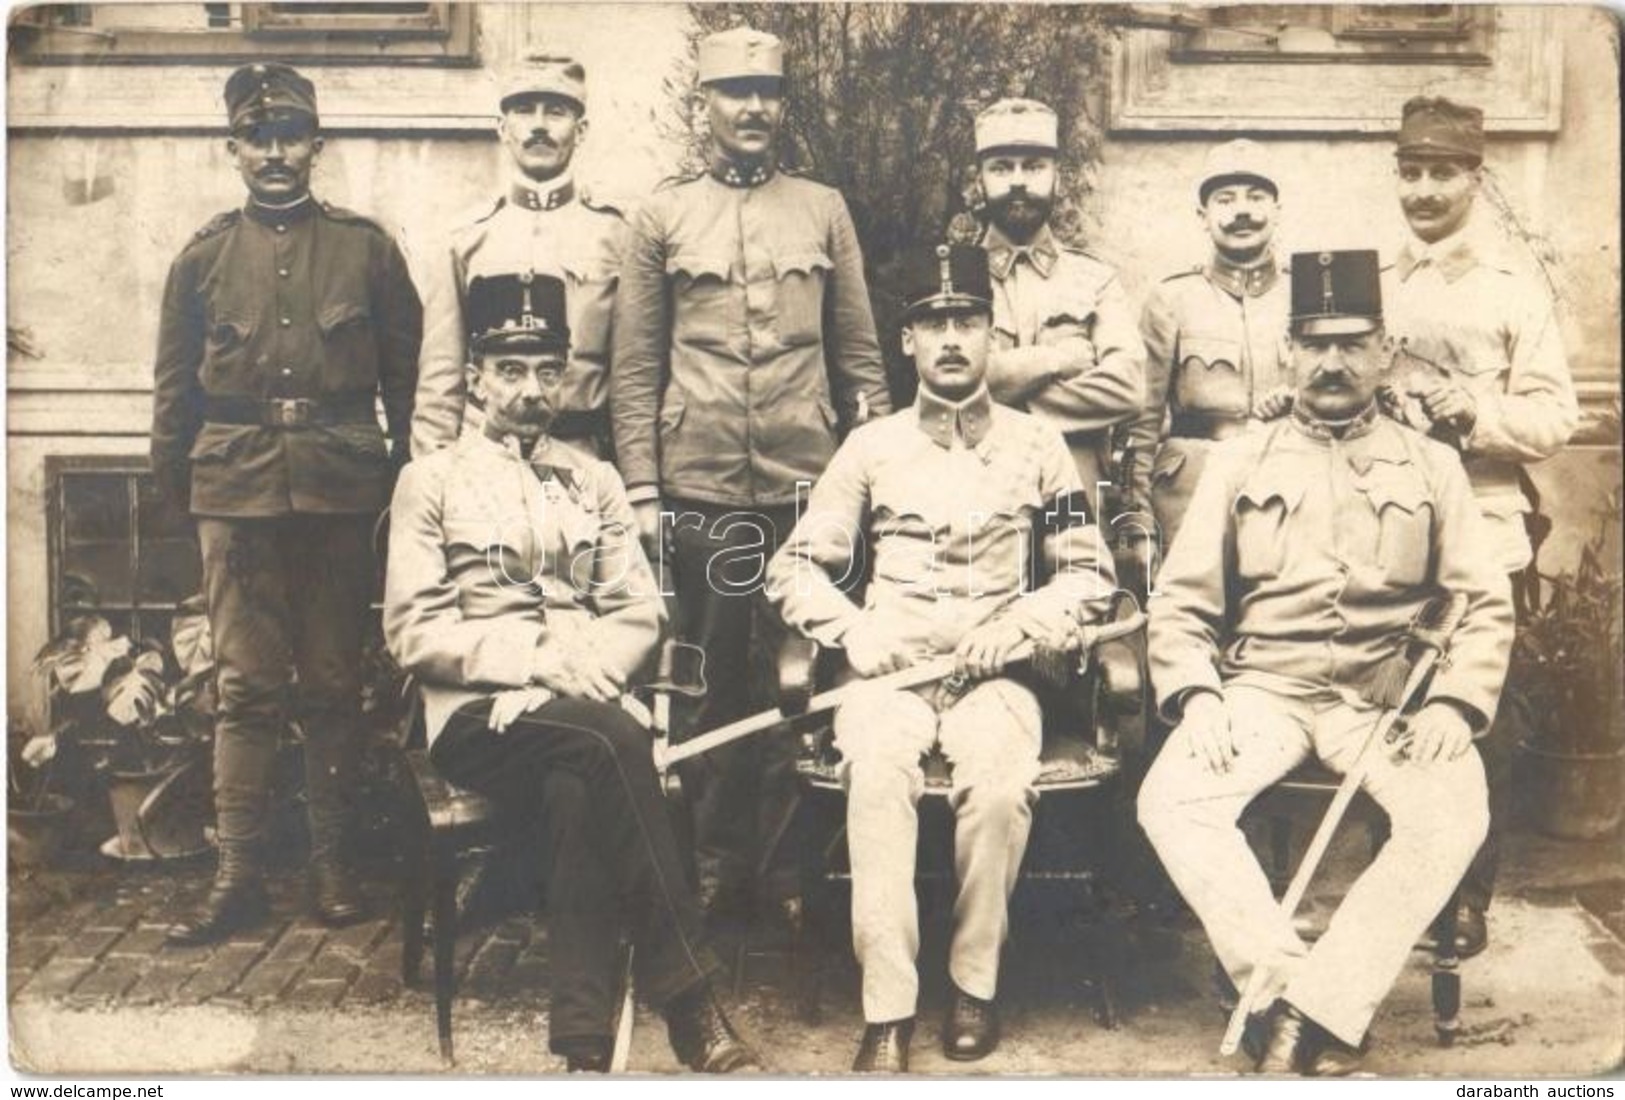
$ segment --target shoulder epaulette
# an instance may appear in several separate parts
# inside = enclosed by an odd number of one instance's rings
[[[622,207],[592,194],[589,189],[583,187],[578,189],[579,200],[585,208],[598,212],[610,214],[624,219],[626,215]]]
[[[1205,271],[1205,265],[1198,263],[1172,273],[1163,278],[1162,282],[1172,282],[1193,276],[1200,275]]]
[[[328,216],[335,220],[364,225],[388,236],[387,232],[382,225],[373,219],[346,208],[340,207],[324,201],[320,203],[320,209]]]
[[[655,190],[659,191],[680,186],[698,181],[706,177],[707,173],[703,169],[687,173],[682,173],[667,177],[662,180],[656,185]]]
[[[466,215],[459,223],[466,225],[478,224],[488,219],[504,208],[508,201],[506,195],[499,195],[492,199],[484,202],[468,211]]]
[[[196,231],[190,243],[200,242],[216,235],[235,225],[240,219],[243,212],[239,209],[233,209],[218,214],[202,227]]]

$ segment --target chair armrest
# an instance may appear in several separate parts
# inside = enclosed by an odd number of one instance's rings
[[[815,640],[790,631],[785,636],[780,646],[777,657],[779,710],[786,716],[805,714],[814,691],[820,646]]]

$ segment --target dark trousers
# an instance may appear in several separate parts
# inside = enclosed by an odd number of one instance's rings
[[[767,563],[795,524],[794,506],[750,511],[701,502],[673,500],[666,504],[672,516],[668,545],[678,607],[677,636],[704,650],[707,691],[703,700],[679,720],[683,736],[708,731],[756,711],[776,706],[776,659],[783,630],[760,593]],[[791,731],[780,729],[746,738],[678,765],[679,775],[693,805],[697,870],[701,880],[732,888],[745,886],[759,872],[762,897],[774,901],[800,893],[796,846],[785,838],[797,805],[796,740]]]
[[[430,760],[452,782],[483,794],[530,823],[540,819],[547,840],[539,854],[547,886],[551,980],[550,1042],[557,1052],[574,1040],[609,1038],[616,1000],[616,950],[623,928],[631,933],[637,984],[648,1001],[658,1005],[706,978],[718,965],[704,943],[701,915],[683,869],[652,760],[650,733],[618,707],[580,699],[557,699],[519,718],[501,735],[488,728],[491,700],[471,703],[457,710],[431,747]]]
[[[221,845],[251,851],[264,837],[273,762],[281,734],[290,719],[298,719],[302,732],[313,853],[335,852],[341,845],[356,791],[355,768],[358,756],[362,649],[375,577],[372,516],[300,514],[268,518],[199,518],[197,525],[216,668],[215,796]]]

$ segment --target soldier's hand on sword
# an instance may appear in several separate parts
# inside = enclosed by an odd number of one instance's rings
[[[1401,756],[1414,763],[1425,764],[1441,760],[1452,761],[1463,755],[1472,744],[1472,733],[1470,725],[1460,710],[1450,703],[1440,701],[1427,704],[1417,714],[1406,721],[1404,734],[1394,741],[1391,750],[1394,755]]]
[[[1183,736],[1190,756],[1204,762],[1214,774],[1228,773],[1236,750],[1228,712],[1222,697],[1215,692],[1203,690],[1188,697],[1183,705],[1183,715],[1174,736]]]
[[[964,636],[955,651],[956,674],[972,680],[979,680],[998,675],[1010,661],[1015,650],[1026,638],[1026,633],[1020,626],[1007,620],[996,619],[976,626]]]

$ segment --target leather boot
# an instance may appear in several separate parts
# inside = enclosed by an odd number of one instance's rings
[[[259,863],[251,842],[222,840],[220,844],[218,869],[213,885],[201,907],[169,928],[165,937],[168,944],[179,946],[195,946],[219,942],[235,932],[253,927],[267,919],[269,907]]]
[[[760,1071],[763,1067],[755,1053],[735,1031],[715,999],[709,984],[703,983],[667,1002],[664,1011],[671,1045],[679,1060],[695,1073],[722,1074],[743,1071]]]
[[[350,730],[328,730],[320,736],[307,736],[304,746],[306,773],[308,815],[311,843],[310,880],[313,909],[318,919],[327,926],[340,927],[361,922],[368,914],[346,854],[350,820],[349,803],[356,785],[355,753]]]
[[[886,1073],[907,1073],[909,1069],[909,1049],[915,1025],[915,1018],[910,1018],[878,1024],[867,1024],[852,1069],[852,1073],[863,1074]]]

